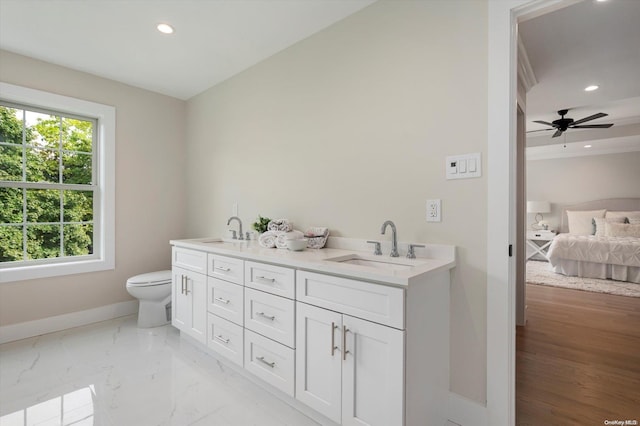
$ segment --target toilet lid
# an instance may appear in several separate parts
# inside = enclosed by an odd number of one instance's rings
[[[171,282],[171,270],[165,270],[163,271],[159,271],[142,274],[134,276],[128,279],[127,283],[131,285],[156,285]]]

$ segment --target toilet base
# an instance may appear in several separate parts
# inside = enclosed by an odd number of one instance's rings
[[[151,328],[165,325],[170,323],[170,308],[166,308],[172,298],[170,296],[163,301],[148,301],[140,300],[137,326],[140,328]]]

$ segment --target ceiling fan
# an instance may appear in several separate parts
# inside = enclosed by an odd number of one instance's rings
[[[552,137],[554,138],[559,136],[568,129],[575,128],[610,128],[614,123],[602,124],[581,125],[583,123],[607,116],[608,114],[600,112],[576,121],[570,118],[565,118],[565,116],[569,110],[567,109],[557,111],[561,118],[550,122],[538,120],[532,121],[534,122],[553,127],[549,129],[532,130],[526,133],[542,131],[556,130]]]

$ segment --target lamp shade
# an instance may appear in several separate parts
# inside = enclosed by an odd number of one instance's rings
[[[551,211],[550,206],[550,202],[546,201],[528,201],[527,204],[527,212],[530,213],[548,213]]]

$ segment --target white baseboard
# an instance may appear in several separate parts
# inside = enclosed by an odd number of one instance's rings
[[[451,422],[461,426],[488,426],[488,418],[486,406],[452,392],[449,392],[449,398],[448,417]]]
[[[132,314],[137,313],[139,304],[138,300],[132,300],[86,310],[30,321],[0,327],[0,344],[54,332],[98,322]]]

